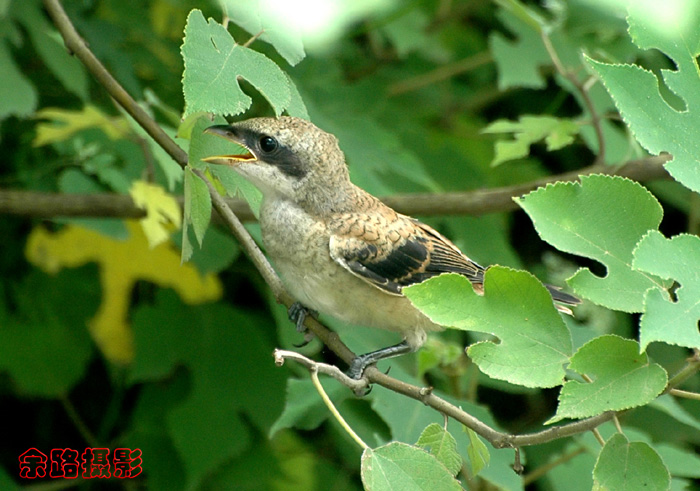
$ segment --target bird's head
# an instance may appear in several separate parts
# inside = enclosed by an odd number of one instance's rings
[[[349,185],[349,179],[344,157],[334,136],[323,131],[308,121],[293,117],[281,117],[279,118],[255,118],[227,125],[218,125],[207,128],[204,132],[222,137],[243,147],[244,152],[238,154],[209,156],[203,160],[211,163],[229,165],[259,188],[265,196],[283,197],[300,203],[310,200],[326,199],[343,192],[343,188]]]

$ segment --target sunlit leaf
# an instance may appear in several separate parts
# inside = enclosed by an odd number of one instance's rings
[[[668,470],[658,453],[646,443],[640,442],[631,442],[622,434],[612,435],[601,451],[593,472],[594,478],[594,491],[612,491],[626,489],[639,489],[665,491],[670,487],[670,475]]]
[[[377,491],[399,489],[409,491],[419,490],[432,491],[452,490],[459,491],[463,489],[450,473],[435,457],[421,449],[399,442],[393,442],[387,445],[374,449],[366,448],[362,456],[362,480],[365,488]]]
[[[439,276],[403,290],[406,297],[434,322],[448,327],[491,334],[498,338],[500,342],[482,341],[469,346],[467,353],[483,372],[492,377],[528,387],[550,387],[561,384],[565,374],[563,366],[572,350],[571,336],[560,315],[556,310],[546,289],[530,273],[497,266],[488,269],[485,276],[483,296],[475,293],[469,280],[462,275],[448,274]]]
[[[668,377],[665,370],[659,365],[650,361],[645,353],[639,353],[639,346],[637,342],[612,335],[605,335],[596,338],[581,347],[571,358],[569,369],[589,378],[591,382],[567,381],[562,388],[559,397],[559,405],[556,415],[547,422],[556,422],[566,418],[582,418],[592,416],[610,410],[621,410],[649,403],[665,389]]]
[[[577,294],[609,308],[630,312],[642,312],[647,288],[664,288],[664,283],[653,275],[632,268],[632,252],[637,243],[648,230],[658,228],[663,212],[656,198],[638,183],[622,178],[599,175],[581,176],[581,183],[558,183],[541,188],[515,200],[529,215],[539,235],[548,242],[563,251],[594,259],[605,265],[608,273],[601,278],[584,267],[567,281]]]
[[[645,350],[650,342],[658,341],[691,348],[700,348],[700,333],[697,328],[700,317],[700,269],[688,265],[700,265],[700,238],[687,234],[679,235],[667,240],[659,231],[650,231],[640,242],[634,252],[633,267],[658,276],[677,281],[680,285],[675,291],[676,300],[672,301],[666,293],[657,289],[652,289],[647,292],[645,303],[645,310],[640,323],[640,347]]]

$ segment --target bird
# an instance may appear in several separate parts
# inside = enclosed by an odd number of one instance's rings
[[[265,249],[285,286],[297,301],[289,309],[290,318],[302,331],[305,315],[323,313],[352,324],[380,328],[402,334],[401,343],[356,356],[345,373],[353,379],[361,379],[367,367],[381,360],[416,351],[425,343],[428,332],[442,330],[443,326],[434,323],[401,293],[404,288],[444,273],[457,273],[467,278],[477,293],[482,294],[485,269],[467,256],[447,238],[425,223],[396,211],[351,182],[345,156],[336,137],[304,119],[290,116],[253,118],[229,124],[208,126],[203,132],[221,137],[242,147],[240,154],[214,155],[203,158],[205,162],[229,165],[262,192],[259,220]],[[569,306],[579,304],[579,300],[554,286],[546,285],[559,311],[571,313]]]

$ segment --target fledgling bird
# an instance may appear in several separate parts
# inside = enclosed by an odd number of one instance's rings
[[[335,137],[305,120],[293,117],[256,118],[228,125],[210,126],[205,131],[241,145],[247,152],[239,155],[219,155],[203,159],[212,162],[223,160],[259,188],[263,196],[260,213],[260,223],[265,247],[288,290],[306,308],[330,315],[346,322],[395,331],[404,336],[402,343],[358,356],[353,360],[347,373],[352,378],[360,378],[366,367],[380,360],[416,350],[424,344],[428,331],[444,329],[418,311],[402,293],[403,288],[446,272],[459,273],[468,278],[477,292],[483,293],[484,268],[468,258],[449,240],[426,224],[395,211],[351,182],[344,156]],[[547,285],[554,300],[571,306],[579,303],[578,299]],[[306,310],[292,307],[290,316],[301,328]],[[557,305],[560,310],[570,313],[568,307]]]

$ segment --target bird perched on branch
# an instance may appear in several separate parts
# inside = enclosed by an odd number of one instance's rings
[[[399,344],[357,356],[352,362],[347,374],[356,379],[361,377],[366,367],[380,360],[417,350],[426,340],[427,332],[442,329],[414,307],[402,293],[403,288],[446,272],[461,274],[468,278],[477,292],[482,294],[485,269],[464,255],[453,243],[429,226],[415,219],[398,213],[350,181],[344,155],[335,137],[305,120],[292,117],[256,118],[228,125],[210,126],[205,132],[220,136],[241,146],[245,151],[240,154],[211,156],[204,159],[211,162],[224,161],[259,188],[263,196],[260,213],[260,222],[265,247],[288,290],[300,302],[290,307],[290,318],[302,329],[305,315],[312,309],[350,323],[386,329],[400,333],[405,339]],[[574,306],[579,300],[548,285],[553,300]],[[557,305],[560,310],[570,313],[568,307]]]

